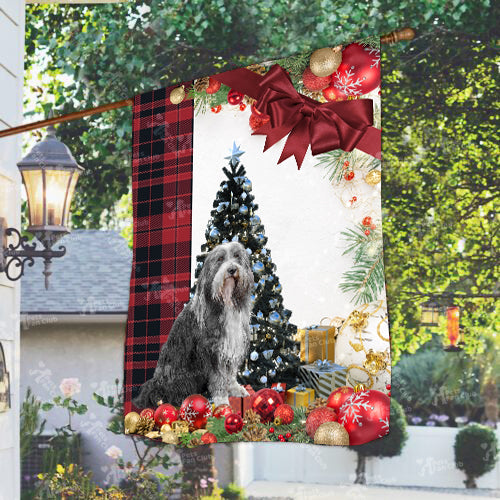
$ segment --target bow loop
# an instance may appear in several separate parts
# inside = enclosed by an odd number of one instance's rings
[[[345,151],[352,151],[363,136],[367,128],[373,124],[373,105],[370,99],[351,101],[320,103],[306,96],[299,94],[295,89],[287,73],[278,65],[274,65],[264,77],[259,85],[260,89],[256,107],[258,111],[269,116],[271,120],[259,128],[253,135],[266,135],[265,151],[289,134],[278,163],[280,163],[291,156],[295,157],[299,170],[309,146],[313,155],[319,154],[339,148]]]

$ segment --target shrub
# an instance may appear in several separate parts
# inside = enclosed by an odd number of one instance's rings
[[[491,428],[478,424],[469,424],[458,432],[455,439],[454,449],[456,466],[466,474],[466,479],[464,482],[467,488],[476,488],[475,479],[490,471],[494,468],[498,457],[498,443],[495,433]]]

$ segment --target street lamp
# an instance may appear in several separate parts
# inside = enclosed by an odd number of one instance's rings
[[[21,235],[17,228],[8,228],[5,218],[0,218],[0,239],[4,253],[0,255],[0,272],[5,272],[7,278],[14,281],[23,277],[25,264],[32,266],[36,257],[44,258],[45,286],[48,290],[51,262],[51,258],[62,257],[67,250],[61,245],[58,250],[50,249],[58,240],[70,231],[67,227],[70,207],[78,177],[84,169],[78,165],[67,146],[56,138],[54,126],[48,126],[45,139],[36,144],[32,149],[17,165],[21,173],[27,194],[29,218],[28,230],[42,243],[43,249],[36,249],[36,243],[29,244],[27,237]],[[17,236],[17,245],[7,244],[7,236]],[[18,270],[18,274],[11,274],[11,264]]]
[[[438,304],[432,300],[429,300],[421,305],[421,326],[432,327],[438,326],[439,322],[439,311],[440,309]]]

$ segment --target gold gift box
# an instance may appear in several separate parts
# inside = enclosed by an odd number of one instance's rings
[[[315,393],[314,389],[299,386],[289,389],[286,393],[286,403],[292,406],[308,406],[315,398]]]
[[[324,360],[335,361],[335,341],[338,330],[336,326],[330,325],[321,325],[320,325],[298,330],[297,335],[300,342],[300,358],[302,362],[308,363],[312,363],[318,360]]]

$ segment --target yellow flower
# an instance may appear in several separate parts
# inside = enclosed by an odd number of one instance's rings
[[[44,478],[44,474],[40,473],[37,475],[38,479],[39,479],[43,480]]]
[[[74,468],[74,464],[73,463],[68,466],[68,471],[70,474],[73,473]]]
[[[63,466],[61,464],[57,464],[56,469],[57,473],[62,474],[64,474],[65,470]]]

